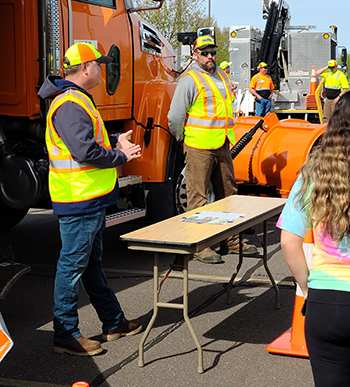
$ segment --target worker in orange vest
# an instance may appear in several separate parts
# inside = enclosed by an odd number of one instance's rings
[[[255,96],[256,106],[256,116],[264,117],[268,113],[270,112],[271,106],[271,101],[273,93],[274,86],[271,77],[267,75],[268,69],[268,65],[264,62],[260,62],[258,66],[258,73],[253,76],[250,83],[249,91]]]

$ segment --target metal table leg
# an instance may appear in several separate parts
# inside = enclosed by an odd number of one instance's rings
[[[266,219],[263,223],[264,232],[263,233],[263,263],[266,271],[272,284],[275,291],[275,308],[278,309],[280,308],[280,295],[278,287],[268,267],[267,262],[267,221]]]
[[[226,302],[227,304],[231,304],[232,302],[232,294],[231,294],[233,282],[237,275],[242,265],[243,261],[243,247],[242,243],[243,237],[243,233],[240,233],[239,236],[239,261],[236,267],[235,271],[231,277],[231,278],[227,286],[227,298]]]
[[[194,331],[190,322],[190,320],[188,316],[188,269],[189,255],[184,256],[183,280],[183,307],[184,305],[183,314],[184,318],[189,330],[198,350],[198,373],[203,373],[203,355],[202,348]]]
[[[159,296],[158,292],[159,268],[158,264],[159,260],[159,253],[155,252],[154,255],[154,291],[153,295],[154,301],[153,314],[151,319],[141,339],[139,346],[139,359],[138,363],[139,367],[143,367],[144,365],[144,344],[148,336],[157,316],[158,312],[158,304]]]
[[[154,253],[154,308],[152,317],[144,333],[140,342],[139,349],[139,367],[144,367],[144,344],[151,330],[156,318],[158,313],[159,307],[177,309],[183,309],[183,316],[187,326],[194,341],[198,350],[198,373],[203,373],[203,355],[202,348],[190,322],[188,314],[188,264],[190,256],[189,254],[183,255],[183,304],[171,303],[167,303],[159,302],[159,293],[160,289],[159,280],[159,268],[158,264],[159,260],[159,253]]]
[[[278,309],[280,308],[280,293],[277,285],[268,267],[267,262],[267,236],[268,232],[267,227],[267,219],[263,223],[263,241],[262,245],[263,249],[263,254],[259,255],[251,256],[253,258],[258,258],[263,259],[263,264],[275,291],[275,308]],[[243,236],[243,232],[239,234],[239,244],[240,242],[239,251],[239,261],[233,274],[227,286],[227,298],[226,303],[231,305],[232,301],[232,294],[231,294],[233,283],[242,265],[243,261],[243,249],[242,244]]]

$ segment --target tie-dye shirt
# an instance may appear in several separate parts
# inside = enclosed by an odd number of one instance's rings
[[[349,236],[345,236],[340,243],[336,243],[329,235],[323,232],[321,225],[313,229],[315,244],[313,248],[313,258],[309,278],[308,288],[346,291],[350,291],[350,241]],[[277,223],[277,227],[290,232],[304,238],[306,234],[312,227],[312,222],[307,216],[306,211],[298,206],[298,202],[293,201],[302,184],[302,178],[299,176],[292,189],[290,195]]]

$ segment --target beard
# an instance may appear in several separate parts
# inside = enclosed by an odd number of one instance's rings
[[[202,63],[199,64],[201,68],[208,72],[211,72],[214,68],[215,70],[216,64],[214,60],[210,60],[204,64]]]

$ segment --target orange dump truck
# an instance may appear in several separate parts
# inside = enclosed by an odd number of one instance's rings
[[[89,41],[104,55],[112,56],[113,60],[102,74],[102,83],[93,91],[94,99],[110,134],[124,132],[133,128],[132,141],[142,146],[142,157],[124,165],[120,174],[121,197],[115,207],[110,209],[107,218],[107,226],[146,215],[151,220],[161,220],[186,209],[186,194],[183,173],[183,150],[168,131],[167,116],[175,86],[174,52],[171,46],[156,28],[140,18],[132,0],[0,0],[0,39],[2,51],[0,93],[0,230],[6,230],[21,221],[31,207],[50,208],[51,204],[47,184],[49,162],[44,140],[45,122],[48,105],[37,97],[37,91],[48,74],[61,74],[63,54],[70,45],[79,41]],[[324,130],[324,126],[312,125],[305,121],[293,120],[280,121],[275,117],[266,124],[266,131],[256,133],[252,140],[234,161],[237,179],[242,182],[241,191],[249,194],[244,188],[262,193],[281,195],[288,194],[300,166],[305,160],[308,152]],[[236,119],[236,135],[238,139],[256,123],[259,118],[251,117]],[[154,8],[161,7],[162,1],[154,1]]]
[[[51,206],[47,187],[48,161],[44,138],[47,104],[38,98],[37,91],[48,74],[61,74],[62,58],[68,46],[79,41],[89,41],[104,55],[112,56],[113,60],[102,74],[103,81],[92,93],[110,134],[134,129],[132,141],[142,145],[142,158],[124,165],[120,175],[124,177],[120,180],[121,194],[118,216],[109,215],[109,224],[145,215],[145,204],[155,220],[172,215],[174,211],[173,184],[177,151],[181,159],[178,163],[183,163],[181,154],[167,127],[167,115],[175,86],[173,49],[163,36],[151,25],[139,17],[131,0],[86,0],[82,1],[60,0],[0,0],[0,38],[3,55],[0,66],[2,77],[0,85],[0,229],[7,229],[18,223],[31,207],[45,207]],[[147,191],[147,203],[144,202],[144,187]],[[160,7],[162,3],[156,2],[154,8]]]

